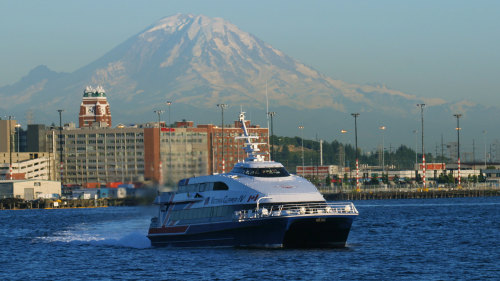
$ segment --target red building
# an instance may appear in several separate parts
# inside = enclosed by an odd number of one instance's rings
[[[243,149],[244,141],[235,138],[243,134],[239,121],[235,121],[233,125],[225,125],[224,130],[224,138],[222,135],[222,128],[211,124],[199,125],[195,127],[192,121],[175,122],[174,128],[166,128],[162,125],[160,138],[158,127],[154,128],[147,128],[144,130],[145,164],[145,169],[144,174],[146,179],[151,179],[157,182],[167,180],[174,177],[168,174],[171,172],[175,175],[179,175],[183,173],[182,169],[177,171],[179,165],[184,166],[186,160],[188,166],[195,161],[193,154],[204,155],[205,159],[197,162],[197,166],[196,173],[192,172],[184,177],[227,172],[231,170],[235,163],[242,161],[247,157]],[[262,128],[258,125],[252,125],[247,121],[247,127],[249,134],[259,137],[253,141],[266,144],[260,146],[261,152],[266,160],[269,159],[268,136],[268,128]],[[187,152],[190,155],[186,158],[185,144],[198,139],[203,136],[206,139],[202,142],[198,142],[196,145],[192,142],[191,146],[191,150]],[[160,149],[161,155],[162,172],[160,174]],[[161,149],[159,143],[161,137]]]
[[[244,140],[235,138],[242,135],[243,131],[239,121],[234,121],[234,125],[226,127],[224,127],[224,135],[222,135],[222,127],[212,126],[207,128],[211,149],[209,155],[209,160],[212,165],[211,173],[218,173],[229,172],[236,163],[245,159],[246,155],[243,149],[244,144]],[[265,160],[269,160],[268,132],[268,128],[262,128],[258,125],[251,125],[248,119],[246,125],[250,135],[258,136],[253,142],[266,144],[258,147],[261,149],[260,153],[264,156]]]
[[[110,108],[106,96],[104,89],[100,86],[93,88],[89,86],[85,90],[80,108],[79,119],[79,127],[92,127],[95,123],[99,127],[112,127]]]

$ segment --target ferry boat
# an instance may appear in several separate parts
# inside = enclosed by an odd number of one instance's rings
[[[288,173],[283,164],[273,161],[265,161],[258,147],[261,143],[251,142],[256,137],[249,135],[245,122],[245,114],[241,112],[239,118],[243,132],[243,136],[237,137],[245,140],[244,149],[247,155],[245,160],[236,164],[230,172],[226,173],[194,177],[181,180],[178,184],[178,190],[173,192],[161,192],[153,203],[159,205],[159,215],[151,219],[148,236],[153,246],[190,247],[252,247],[275,248],[316,248],[345,247],[352,223],[358,212],[352,203],[338,203],[326,202],[315,186],[304,178]]]

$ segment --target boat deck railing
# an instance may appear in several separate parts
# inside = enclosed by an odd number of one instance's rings
[[[311,203],[293,204],[269,205],[258,208],[236,211],[234,212],[233,219],[240,221],[262,218],[271,217],[298,216],[309,216],[313,215],[317,216],[344,215],[357,215],[358,211],[357,210],[352,202],[336,202],[332,203]]]

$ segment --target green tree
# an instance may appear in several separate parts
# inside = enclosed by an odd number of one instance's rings
[[[379,174],[375,173],[373,174],[372,175],[372,176],[369,182],[370,185],[377,185],[379,184],[378,175]]]
[[[388,174],[386,173],[387,174],[382,173],[382,178],[381,178],[383,183],[386,184],[388,184],[389,180],[388,178]]]
[[[481,173],[478,178],[478,182],[482,182],[480,183],[485,182],[486,182],[486,180],[485,176]]]
[[[331,178],[330,175],[327,175],[326,179],[325,177],[325,182],[326,186],[330,186],[331,182]]]
[[[447,175],[448,179],[448,183],[453,183],[451,184],[455,183],[455,178],[454,178],[452,173],[450,173]]]
[[[346,173],[344,173],[343,180],[343,185],[347,185],[349,183],[348,178],[348,174]]]
[[[395,184],[399,184],[400,180],[400,177],[397,175],[396,174],[393,178],[393,181]]]
[[[415,181],[418,183],[422,183],[422,178],[420,174],[418,173],[417,172]]]

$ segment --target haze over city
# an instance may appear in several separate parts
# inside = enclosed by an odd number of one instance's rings
[[[222,18],[271,45],[278,50],[326,76],[347,82],[362,85],[377,85],[424,99],[440,99],[450,102],[466,101],[488,107],[500,105],[500,96],[495,83],[499,73],[500,55],[495,51],[499,49],[500,22],[497,18],[500,4],[495,1],[468,2],[464,1],[422,1],[407,3],[396,1],[365,2],[361,1],[322,1],[311,3],[299,1],[254,1],[250,2],[218,1],[214,2],[196,1],[151,1],[146,4],[136,1],[94,1],[80,2],[52,1],[45,3],[34,1],[3,1],[1,7],[0,29],[5,38],[0,55],[0,86],[13,85],[38,65],[45,65],[55,72],[72,72],[103,56],[113,48],[162,18],[180,13]],[[402,142],[411,146],[412,130],[417,129],[419,117],[418,108],[402,109],[411,113],[413,122]],[[284,133],[287,121],[277,119],[277,134],[294,135],[290,128],[298,126],[295,121]],[[487,124],[482,128],[475,127],[477,139],[482,139],[481,130],[494,130],[493,124]],[[305,137],[313,138],[319,132],[306,123]],[[114,106],[117,122],[129,123],[135,121],[125,119],[116,112],[121,109]],[[448,113],[450,128],[446,141],[453,137],[453,117]],[[389,127],[386,133],[388,138],[393,137],[397,140],[401,133],[397,133]],[[217,109],[213,109],[212,123],[218,123]],[[320,136],[339,138],[339,134],[326,134],[320,131]],[[378,142],[379,134],[367,134],[364,139],[376,137]],[[345,122],[352,123],[350,115],[346,112]],[[369,149],[377,144],[363,141]],[[57,112],[53,112],[52,120],[57,121]],[[253,118],[265,125],[264,118]],[[438,134],[432,141],[432,146],[439,138]],[[240,108],[236,103],[232,110],[236,111]],[[2,116],[11,113],[2,111]],[[468,121],[464,118],[464,128]],[[67,117],[76,119],[76,115]],[[340,127],[331,130],[339,131]]]
[[[345,280],[499,280],[500,185],[500,15],[500,0],[370,0],[7,0],[0,0],[0,280]]]

